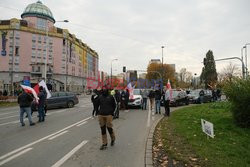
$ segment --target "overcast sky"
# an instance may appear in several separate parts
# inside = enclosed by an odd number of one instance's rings
[[[203,65],[201,62],[209,49],[213,51],[215,59],[230,57],[241,57],[241,49],[246,43],[250,43],[250,0],[71,0],[42,0],[43,4],[49,7],[57,21],[67,19],[70,23],[56,23],[56,27],[65,28],[75,35],[99,54],[99,63],[100,69],[110,73],[111,60],[116,58],[119,60],[113,62],[113,69],[115,74],[122,72],[122,66],[126,66],[130,70],[145,70],[150,59],[161,59],[162,52],[161,45],[165,46],[163,51],[164,59],[164,63],[176,64],[177,73],[181,68],[185,68],[193,73],[200,74]],[[21,14],[27,5],[37,1],[33,0],[0,0],[0,19],[20,18]],[[217,72],[219,72],[230,63],[228,61],[216,62]],[[239,60],[233,60],[232,63],[240,65]],[[248,48],[250,54],[250,46]]]

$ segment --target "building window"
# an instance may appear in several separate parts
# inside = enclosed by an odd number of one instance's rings
[[[40,70],[40,66],[37,67],[37,72],[40,72],[41,68]]]
[[[19,56],[19,47],[16,47],[15,50],[15,55],[18,56]]]
[[[35,42],[36,40],[36,35],[34,34],[32,34],[32,41]]]
[[[47,25],[46,20],[41,18],[37,18],[37,29],[44,30],[46,30]]]

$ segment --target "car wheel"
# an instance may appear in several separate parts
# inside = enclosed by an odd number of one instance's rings
[[[72,108],[74,105],[75,104],[71,101],[70,100],[67,104],[68,108]]]

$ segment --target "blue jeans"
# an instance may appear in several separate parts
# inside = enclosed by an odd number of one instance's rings
[[[41,121],[39,122],[44,121],[45,114],[44,107],[45,106],[39,106],[38,109],[39,117],[39,121]]]
[[[160,113],[160,106],[161,108],[160,104],[160,100],[155,100],[155,113]]]
[[[29,122],[31,125],[32,121],[31,112],[31,107],[20,107],[20,123],[23,124],[24,124],[23,115],[24,117],[24,113],[25,111],[28,117]]]

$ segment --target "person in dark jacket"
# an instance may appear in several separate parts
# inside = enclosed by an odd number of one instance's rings
[[[91,97],[91,101],[93,104],[93,109],[92,114],[93,118],[95,116],[97,116],[98,112],[98,102],[97,104],[99,96],[99,95],[96,89],[95,91],[94,89],[93,94]]]
[[[121,93],[121,110],[127,109],[126,108],[125,104],[126,100],[126,92],[123,90]]]
[[[120,106],[121,96],[119,90],[115,90],[115,95],[114,95],[116,102],[116,109],[114,114],[114,118],[119,118],[119,110]]]
[[[158,88],[156,91],[155,89],[155,114],[159,114],[157,113],[161,114],[160,107],[161,109],[161,99],[162,95],[161,97],[161,92]]]
[[[148,97],[149,97],[150,103],[150,108],[152,112],[154,105],[154,100],[155,102],[154,98],[155,100],[155,94],[154,90],[150,90]]]
[[[106,127],[111,137],[111,145],[112,147],[115,143],[115,134],[112,127],[113,127],[112,120],[114,115],[115,107],[116,109],[116,104],[115,100],[113,96],[109,95],[108,90],[109,89],[103,89],[103,92],[98,99],[98,104],[99,108],[98,117],[101,130],[102,138],[102,144],[100,148],[100,150],[103,150],[107,148],[107,140]]]
[[[45,103],[46,97],[44,92],[44,88],[41,86],[39,87],[39,91],[38,98],[39,96],[38,108],[39,118],[39,122],[44,122],[45,120],[45,112],[44,107],[45,109]]]
[[[30,126],[32,126],[36,124],[32,122],[31,111],[31,103],[33,100],[32,96],[27,93],[23,90],[21,94],[18,97],[18,103],[20,107],[20,120],[21,126],[25,126],[24,120],[23,119],[24,113],[25,111],[28,116],[28,118]]]
[[[130,94],[128,89],[126,89],[125,96],[125,107],[127,111],[128,109],[128,105]]]

